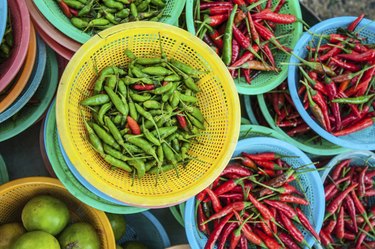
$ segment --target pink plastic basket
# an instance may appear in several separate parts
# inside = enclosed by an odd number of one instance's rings
[[[30,36],[30,19],[28,10],[26,4],[24,0],[9,0],[8,3],[12,25],[14,40],[14,45],[11,51],[11,56],[5,61],[0,65],[0,92],[2,91],[10,84],[17,74],[22,66],[26,57]]]

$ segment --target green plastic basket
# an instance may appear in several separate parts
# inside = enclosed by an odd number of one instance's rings
[[[18,112],[11,118],[4,122],[0,124],[0,142],[4,141],[17,135],[24,131],[36,122],[37,122],[47,109],[52,100],[57,88],[58,82],[58,69],[56,57],[55,53],[49,48],[47,48],[47,62],[45,71],[41,82],[37,90],[31,99],[34,99],[40,102],[36,104],[28,103]]]
[[[76,41],[83,44],[91,38],[91,35],[80,30],[72,25],[69,19],[63,13],[57,3],[57,1],[51,0],[33,0],[34,3],[47,20],[56,28],[67,36]],[[178,23],[178,19],[182,12],[184,8],[186,0],[166,0],[166,6],[164,10],[163,15],[159,22],[161,22],[169,24],[174,25]]]
[[[5,162],[3,159],[2,155],[0,153],[0,185],[5,183],[9,181],[9,178]]]
[[[270,113],[266,103],[265,102],[264,95],[260,93],[257,97],[259,105],[264,117],[269,125],[281,135],[283,140],[292,144],[298,148],[310,154],[317,155],[325,156],[334,155],[350,151],[349,149],[336,145],[322,138],[322,144],[316,144],[312,142],[306,141],[310,139],[310,137],[303,136],[291,137],[288,135],[280,128],[276,125],[273,118]]]
[[[277,67],[281,69],[279,73],[269,72],[263,72],[254,79],[250,85],[246,82],[244,78],[240,78],[235,80],[237,91],[242,94],[251,95],[261,94],[271,90],[281,84],[287,77],[288,64],[281,65],[282,62],[285,63],[289,62],[290,56],[279,50],[274,56]],[[282,44],[290,48],[294,48],[294,47],[302,33],[302,28],[303,26],[301,22],[295,22],[297,23],[286,25],[278,25],[276,29],[275,35],[278,36],[286,34],[291,34],[282,39]],[[280,12],[281,13],[286,13],[295,15],[298,19],[302,19],[301,8],[298,0],[288,0],[284,5]],[[195,34],[195,30],[193,14],[195,0],[186,0],[186,20],[189,33]],[[273,0],[274,5],[279,0]]]
[[[147,210],[147,209],[133,207],[114,204],[99,197],[94,194],[84,187],[74,176],[69,169],[64,159],[59,146],[57,133],[56,120],[56,113],[55,102],[53,102],[49,110],[44,123],[45,128],[44,131],[44,145],[46,150],[47,156],[53,169],[55,173],[58,178],[68,190],[72,194],[81,201],[88,205],[100,210],[111,213],[126,214],[138,213]]]

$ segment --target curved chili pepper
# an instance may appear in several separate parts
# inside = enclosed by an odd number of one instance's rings
[[[221,204],[220,201],[216,195],[210,188],[206,188],[205,190],[210,198],[212,203],[212,206],[215,212],[217,213],[221,210],[223,209]]]
[[[355,29],[364,17],[366,15],[362,14],[356,18],[348,27],[347,30],[351,32],[355,30]]]
[[[331,133],[335,136],[343,136],[348,135],[355,132],[359,131],[371,126],[375,123],[375,118],[369,117],[367,117],[356,124],[352,126],[342,130]]]
[[[315,237],[318,241],[320,241],[320,237],[319,236],[315,230],[312,226],[310,222],[307,217],[306,217],[302,211],[302,210],[297,207],[295,208],[299,221],[300,219],[300,223]]]
[[[344,202],[345,201],[344,203],[348,213],[352,221],[355,233],[356,232],[358,232],[358,227],[356,218],[356,214],[355,205],[353,199],[352,200],[351,195],[349,195],[345,198]]]
[[[271,198],[270,200],[276,200],[287,203],[291,203],[303,205],[309,205],[309,202],[306,200],[302,198],[296,196],[290,195],[278,195],[276,196]]]
[[[233,36],[232,38],[233,30],[233,25],[235,14],[237,10],[237,5],[235,5],[231,13],[227,22],[224,35],[223,42],[222,59],[225,65],[229,65],[231,61],[232,55],[232,44]]]
[[[210,216],[206,223],[211,221],[225,216],[231,213],[233,213],[233,211],[240,211],[244,209],[250,205],[250,203],[248,202],[244,202],[240,201],[242,202],[234,202],[228,205],[223,208],[218,212]]]
[[[292,219],[299,222],[297,214],[294,209],[285,203],[280,202],[278,201],[268,200],[264,200],[265,203],[270,206],[275,208],[280,211],[282,211],[285,216],[286,216],[290,219]]]
[[[215,245],[215,244],[219,237],[225,225],[226,225],[233,215],[233,213],[230,213],[224,217],[216,227],[211,234],[205,246],[205,249],[213,249]]]
[[[282,246],[273,238],[265,234],[261,231],[258,228],[255,232],[264,242],[267,247],[267,248],[272,249],[282,249]]]
[[[325,233],[322,229],[320,232],[320,236],[322,243],[322,245],[326,247],[326,248],[333,249],[333,246],[331,245],[333,241],[331,237]]]
[[[300,246],[296,243],[294,241],[289,235],[281,231],[278,234],[278,235],[281,240],[285,245],[288,249],[300,249]]]
[[[200,9],[203,10],[215,7],[220,7],[218,6],[225,7],[233,7],[233,4],[229,2],[209,2],[205,3],[201,3],[200,5]]]
[[[357,62],[371,61],[371,60],[375,59],[375,50],[373,49],[371,49],[363,53],[359,53],[353,54],[355,53],[347,54],[341,54],[337,55],[337,57],[342,59],[349,60]]]
[[[249,193],[248,194],[247,196],[249,200],[260,213],[262,216],[264,220],[274,220],[274,219],[271,212],[269,210],[265,205],[261,203]]]
[[[221,234],[219,242],[217,248],[220,249],[224,249],[226,243],[228,239],[229,235],[231,235],[233,231],[234,231],[237,226],[237,224],[235,223],[229,223],[231,224],[226,224],[223,230],[223,233]]]
[[[72,18],[72,14],[69,7],[64,1],[65,0],[57,0],[59,6],[66,17],[71,18]]]
[[[335,213],[341,204],[342,202],[349,193],[358,186],[358,183],[354,183],[342,192],[334,199],[333,199],[327,207],[326,210],[326,218],[330,216]]]
[[[252,17],[255,19],[259,19],[267,21],[270,21],[274,23],[281,24],[290,24],[296,22],[297,20],[295,16],[290,14],[282,14],[273,12],[269,9],[265,9],[261,11],[261,12],[253,14]]]
[[[334,180],[337,180],[340,176],[341,173],[343,169],[349,165],[351,161],[351,159],[347,159],[342,161],[337,165],[336,165],[331,174],[331,178]]]
[[[210,232],[207,224],[203,224],[206,220],[205,214],[204,214],[203,210],[202,203],[200,203],[198,204],[197,215],[198,229],[202,232],[207,235],[210,235]]]
[[[361,233],[356,242],[355,249],[360,249],[363,242],[367,235],[365,232],[368,232],[369,232],[371,228],[375,226],[375,220],[371,221],[371,224],[369,224],[364,228],[364,232]]]
[[[281,211],[279,216],[285,228],[289,233],[296,241],[300,243],[304,241],[304,237],[302,233],[300,231],[293,223],[285,213]]]
[[[240,177],[243,177],[252,175],[251,171],[248,169],[241,166],[240,164],[236,163],[229,163],[227,167],[224,169],[220,175],[220,176],[224,176],[228,174],[234,174]]]

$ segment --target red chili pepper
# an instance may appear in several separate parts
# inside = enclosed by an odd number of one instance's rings
[[[220,176],[224,176],[228,174],[235,174],[239,176],[239,177],[243,177],[252,175],[252,172],[248,169],[241,166],[240,164],[236,163],[229,163],[227,167],[224,169],[220,175]]]
[[[240,178],[238,179],[231,179],[227,181],[215,189],[213,190],[214,194],[218,196],[233,190],[235,187],[244,182],[244,178]]]
[[[233,7],[233,4],[229,2],[208,2],[206,3],[201,3],[200,5],[200,9],[203,10],[207,9],[221,6],[224,7]]]
[[[77,17],[79,14],[78,10],[71,8],[70,7],[70,12],[71,12],[73,16]]]
[[[373,125],[375,121],[375,118],[369,117],[362,120],[362,121],[352,126],[342,130],[331,133],[335,136],[344,136],[358,131],[364,129]]]
[[[358,232],[358,228],[356,218],[356,214],[355,205],[353,199],[352,200],[351,195],[349,195],[345,198],[344,202],[347,212],[351,218],[353,224],[354,230],[356,233]]]
[[[267,235],[258,229],[256,229],[255,232],[264,242],[267,247],[267,248],[272,249],[280,249],[282,248],[277,241],[273,238]]]
[[[331,174],[330,174],[332,179],[335,180],[337,180],[340,176],[341,173],[343,169],[349,165],[351,161],[351,159],[347,159],[342,161],[337,165],[336,165]]]
[[[330,236],[322,230],[320,232],[320,238],[322,242],[322,245],[328,248],[333,248],[331,244],[332,244],[333,241],[331,237],[330,239]]]
[[[212,16],[212,15],[225,14],[226,14],[232,11],[233,7],[234,6],[214,6],[216,7],[208,8],[207,10],[200,12],[203,13],[208,14]]]
[[[206,219],[205,215],[203,211],[202,203],[199,203],[198,206],[197,215],[198,227],[201,232],[207,235],[211,234],[207,224],[201,224],[203,223],[207,220]]]
[[[237,245],[240,243],[241,235],[241,230],[237,229],[236,231],[232,231],[231,236],[229,242],[230,240],[230,244],[229,249],[236,249]]]
[[[242,232],[244,236],[245,236],[247,240],[254,244],[258,246],[265,247],[265,245],[261,238],[260,238],[255,234],[254,233],[251,228],[247,223],[244,223],[243,225]]]
[[[294,175],[294,170],[291,168],[289,168],[286,172],[264,183],[264,185],[271,186],[269,187],[277,188],[282,186],[288,182],[292,179],[294,179],[293,173]],[[261,195],[261,192],[260,193]]]
[[[134,84],[133,86],[132,84],[132,89],[139,91],[149,91],[154,89],[155,87],[154,85],[150,84]]]
[[[375,50],[373,49],[371,49],[363,53],[340,54],[336,56],[339,58],[343,58],[341,59],[349,60],[357,62],[363,62],[370,61],[374,59],[375,59]]]
[[[67,16],[68,18],[72,18],[72,14],[69,7],[64,1],[65,0],[59,0],[57,1],[60,8],[66,17]]]
[[[288,156],[278,154],[273,152],[266,152],[255,154],[251,154],[244,152],[242,152],[242,155],[253,160],[258,161],[270,161],[282,158]]]
[[[367,171],[369,167],[370,166],[367,166],[364,168],[363,169],[359,175],[359,181],[358,179],[359,186],[358,191],[358,195],[360,198],[364,197],[366,192],[365,185],[365,176]]]
[[[221,35],[219,31],[215,29],[210,27],[211,26],[206,26],[207,28],[207,32],[213,43],[214,43],[217,48],[221,50],[223,47],[223,41],[221,37]]]
[[[216,195],[210,188],[206,188],[205,190],[209,197],[210,197],[212,204],[212,206],[214,210],[216,213],[220,212],[223,208],[220,202],[220,201]],[[224,215],[226,215],[225,213]]]
[[[177,113],[176,118],[181,128],[186,131],[187,129],[187,122],[185,116],[181,115],[182,114],[178,114]]]
[[[260,57],[254,51],[249,38],[244,35],[234,24],[233,27],[233,35],[234,37],[238,42],[241,47],[248,50],[253,53],[254,56]]]
[[[204,200],[206,195],[206,193],[204,190],[200,192],[196,197],[196,199],[200,202]]]
[[[264,169],[273,170],[282,170],[286,168],[281,167],[277,164],[271,161],[262,161],[254,160],[256,164],[260,167]]]
[[[141,130],[139,125],[138,124],[131,116],[127,116],[127,124],[128,124],[132,134],[136,135],[140,135],[141,134]]]
[[[247,83],[250,84],[251,84],[252,79],[251,78],[251,69],[241,69],[241,71],[243,74]]]
[[[328,50],[332,49],[332,45],[331,47],[329,44],[326,44],[322,45],[318,48],[307,46],[306,45],[306,49],[312,52],[316,52],[316,51],[320,52],[324,52]]]
[[[337,219],[333,219],[331,218],[327,224],[323,227],[321,231],[323,231],[327,234],[331,234],[333,231],[337,223]]]
[[[248,245],[246,237],[242,234],[241,237],[240,244],[240,248],[243,249],[248,249]]]
[[[226,224],[223,230],[223,233],[221,234],[219,242],[217,248],[220,249],[224,249],[226,243],[230,234],[234,231],[237,226],[237,224],[235,223],[228,223],[230,224]]]
[[[275,208],[280,211],[281,211],[290,219],[294,219],[292,220],[298,221],[298,218],[296,213],[293,208],[286,204],[278,201],[268,200],[264,200],[265,203],[270,206]]]
[[[308,205],[309,203],[308,201],[302,198],[296,196],[290,195],[278,195],[276,196],[271,198],[270,200],[276,200],[287,203],[291,203],[303,205]]]
[[[363,78],[362,78],[360,83],[358,84],[357,96],[361,96],[365,94],[368,88],[370,83],[372,82],[374,74],[375,74],[375,67],[368,70],[364,73]]]
[[[344,62],[335,57],[331,57],[330,60],[335,64],[339,66],[344,69],[346,69],[352,72],[356,72],[356,71],[360,70],[360,66],[356,64],[348,62]]]
[[[375,189],[369,189],[371,190],[367,190],[364,196],[367,197],[371,197],[375,196]]]
[[[269,41],[276,46],[280,50],[289,52],[290,50],[291,49],[287,48],[281,44],[280,43],[276,38],[274,34],[269,30],[267,28],[256,22],[254,22],[254,25],[259,35],[260,36],[265,40]]]
[[[286,248],[291,249],[300,249],[300,246],[296,243],[294,241],[289,235],[281,231],[278,234],[279,237],[284,244],[285,244]]]
[[[283,212],[279,212],[280,215],[279,216],[285,228],[289,233],[296,241],[300,243],[304,241],[304,237],[300,230],[296,227],[286,213]]]
[[[373,183],[373,182],[372,178],[375,177],[375,170],[370,170],[372,171],[368,171],[365,177],[365,182],[368,183]]]
[[[296,22],[297,20],[295,16],[290,14],[281,14],[272,12],[270,9],[265,9],[261,11],[261,12],[253,14],[252,17],[255,19],[259,19],[267,21],[270,21],[279,24],[290,24]]]
[[[337,219],[337,223],[335,229],[335,234],[338,239],[343,239],[344,235],[344,210],[342,206],[339,211],[338,217]]]
[[[212,215],[211,216],[206,222],[210,222],[211,221],[225,216],[233,212],[234,211],[240,211],[244,209],[248,206],[250,205],[250,203],[241,201],[242,202],[234,202],[224,207],[218,212]]]
[[[215,243],[218,239],[225,225],[226,225],[233,215],[233,213],[229,213],[226,217],[222,219],[211,234],[204,248],[207,249],[213,249],[215,245]]]
[[[228,19],[229,15],[227,14],[219,14],[221,15],[208,16],[204,19],[204,23],[207,23],[209,26],[214,27],[218,26],[225,22]]]
[[[240,68],[245,69],[251,69],[259,71],[279,71],[279,69],[266,64],[260,61],[255,60],[251,60],[243,64],[239,67],[234,68],[230,66],[229,69],[236,69]]]
[[[257,172],[259,175],[266,175],[270,177],[272,177],[276,176],[276,171],[269,169],[263,169]]]
[[[369,223],[364,229],[366,232],[366,233],[362,232],[358,238],[356,242],[356,245],[355,249],[360,249],[362,244],[366,237],[367,236],[367,232],[369,232],[371,228],[375,226],[375,220],[371,221],[371,227]]]
[[[247,12],[247,18],[249,25],[251,35],[252,39],[255,43],[255,44],[259,45],[260,43],[260,39],[259,34],[255,26],[255,22],[253,21],[252,16],[250,12]]]
[[[300,220],[300,223],[316,238],[319,242],[320,240],[319,235],[317,233],[306,216],[304,214],[300,208],[296,207],[295,209],[299,220]]]
[[[322,112],[325,124],[325,129],[329,132],[333,131],[332,130],[330,121],[329,117],[329,113],[328,108],[326,101],[323,96],[319,91],[312,90],[311,87],[308,87],[308,90],[311,95],[312,99],[320,108]],[[329,86],[332,84],[328,84],[327,83],[326,88],[329,94]],[[339,107],[338,103],[331,103],[331,107],[334,105],[332,104],[337,104],[337,107]],[[340,115],[339,110],[338,108],[338,116]],[[337,118],[335,114],[335,119]]]
[[[348,27],[347,30],[351,32],[355,30],[355,29],[364,17],[366,15],[362,14],[356,18]]]
[[[231,62],[234,63],[238,58],[240,51],[240,47],[236,39],[233,39],[232,42],[232,53]]]
[[[322,55],[318,57],[318,60],[323,61],[325,61],[331,58],[332,57],[337,55],[342,51],[340,47],[333,47],[333,48],[323,55]],[[343,45],[339,45],[343,47]]]
[[[335,213],[343,201],[350,192],[358,186],[358,184],[356,183],[354,183],[342,192],[334,199],[332,200],[326,209],[326,217],[327,217]]]
[[[271,212],[270,211],[265,205],[261,203],[257,200],[249,193],[248,194],[248,198],[249,200],[260,213],[262,216],[264,220],[274,220],[274,219]]]
[[[238,67],[245,63],[246,62],[253,59],[254,57],[254,55],[249,51],[245,51],[245,53],[235,62],[230,66],[233,67]],[[258,50],[259,52],[259,47],[257,46],[253,46],[253,50],[257,52]]]
[[[271,230],[272,230],[274,234],[278,234],[278,228],[275,222],[270,222]],[[275,208],[271,207],[269,207],[269,209],[273,217],[276,217],[277,215],[277,210]]]
[[[286,1],[285,0],[281,0],[277,6],[275,6],[274,12],[277,13],[279,12],[285,3]]]

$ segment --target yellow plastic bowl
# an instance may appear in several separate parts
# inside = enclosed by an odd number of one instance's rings
[[[113,232],[109,221],[104,212],[99,211],[84,204],[71,195],[58,180],[46,177],[29,177],[27,178],[17,179],[0,186],[0,225],[3,224],[13,222],[21,222],[21,216],[22,210],[26,203],[32,198],[38,195],[45,194],[53,196],[67,204],[71,214],[71,221],[74,222],[82,221],[87,222],[94,226],[95,229],[99,236],[101,243],[101,248],[106,249],[115,249],[116,246]]]
[[[57,125],[62,144],[70,160],[79,173],[93,186],[105,194],[126,204],[143,207],[164,207],[174,205],[184,201],[198,193],[214,181],[229,161],[236,144],[239,135],[240,119],[240,104],[233,80],[219,57],[203,42],[186,31],[167,24],[152,22],[135,22],[116,26],[106,30],[93,37],[79,49],[67,66],[61,79],[57,97]],[[135,179],[133,186],[132,176],[123,170],[113,170],[92,148],[88,141],[80,111],[80,101],[90,95],[94,80],[97,76],[96,69],[100,71],[105,67],[111,65],[128,66],[129,60],[124,54],[124,49],[130,49],[136,56],[151,57],[156,54],[160,55],[159,32],[163,48],[168,58],[175,58],[200,70],[210,72],[202,76],[198,84],[202,91],[197,95],[199,105],[207,122],[207,129],[199,139],[199,143],[194,144],[190,150],[190,156],[197,158],[189,163],[185,169],[180,165],[178,178],[175,171],[166,172],[166,182],[160,177],[155,187],[155,175],[147,175],[141,179]]]

